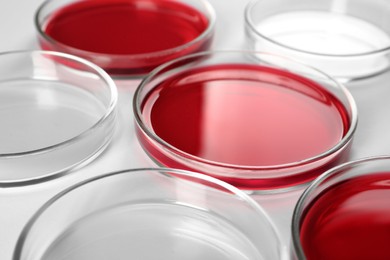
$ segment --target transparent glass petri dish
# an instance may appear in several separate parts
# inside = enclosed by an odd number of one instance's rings
[[[270,54],[241,51],[218,51],[190,55],[162,65],[149,74],[139,85],[134,95],[133,108],[136,122],[135,126],[139,142],[146,152],[158,165],[197,171],[213,176],[242,189],[266,192],[296,188],[312,180],[330,167],[347,159],[351,141],[357,125],[357,111],[355,102],[347,89],[327,75],[313,68],[282,57]]]
[[[107,259],[213,259],[217,260],[264,259],[282,259],[287,251],[281,246],[279,234],[268,216],[260,206],[246,194],[226,183],[202,174],[173,169],[152,169],[125,170],[98,176],[77,184],[61,192],[42,206],[26,225],[17,242],[13,256],[13,260],[42,260],[61,259],[65,260],[78,259],[92,260]]]
[[[58,51],[73,54],[91,61],[105,70],[112,76],[119,77],[138,77],[146,74],[159,65],[175,58],[188,54],[208,49],[212,41],[216,17],[213,7],[205,0],[83,0],[50,0],[43,3],[37,11],[35,18],[35,24],[38,31],[38,38],[42,49]]]
[[[0,187],[16,186],[31,184],[59,177],[71,171],[88,163],[101,153],[110,141],[115,127],[115,111],[117,96],[117,92],[114,82],[102,69],[83,59],[67,54],[45,51],[19,51],[0,54]]]
[[[302,61],[313,66],[342,81],[346,82],[374,76],[388,70],[390,63],[389,55],[390,51],[390,20],[389,3],[385,0],[335,1],[327,0],[321,0],[317,1],[305,0],[254,0],[248,4],[245,12],[246,32],[250,48],[257,51],[277,53]]]
[[[388,243],[390,236],[389,232],[390,224],[390,156],[379,156],[352,161],[334,168],[323,174],[310,185],[301,196],[294,211],[292,223],[292,242],[291,253],[292,259],[330,259],[334,260],[343,259],[390,259],[390,254]]]

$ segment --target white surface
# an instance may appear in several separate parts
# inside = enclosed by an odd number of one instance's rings
[[[20,231],[33,212],[54,194],[66,187],[85,178],[99,174],[122,169],[155,166],[147,157],[140,147],[134,133],[132,109],[132,96],[138,82],[127,80],[118,81],[117,82],[119,93],[119,118],[118,127],[113,141],[106,151],[95,161],[82,169],[62,178],[33,186],[18,188],[0,189],[0,260],[6,260],[11,259],[13,247]],[[390,75],[382,75],[382,76],[352,84],[348,86],[356,100],[359,111],[359,123],[352,149],[351,160],[367,156],[390,154],[390,104],[388,100],[390,96]],[[0,0],[0,33],[1,37],[0,46],[0,52],[15,50],[38,49],[33,21],[34,12],[43,0]],[[209,0],[217,12],[217,30],[213,49],[244,49],[245,45],[243,12],[248,0]],[[301,191],[274,195],[257,195],[253,197],[269,211],[283,235],[284,243],[289,244],[289,232],[292,209]]]

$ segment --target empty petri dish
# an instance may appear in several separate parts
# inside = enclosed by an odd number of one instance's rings
[[[38,36],[41,47],[46,50],[60,51],[76,55],[91,61],[106,70],[110,75],[121,76],[141,76],[148,73],[157,66],[165,62],[180,56],[207,49],[211,43],[215,21],[215,14],[211,5],[205,0],[83,0],[50,0],[43,3],[36,13],[35,21],[38,32]]]
[[[135,93],[133,105],[139,141],[150,157],[160,165],[176,168],[190,169],[211,175],[243,189],[254,190],[272,190],[290,188],[304,183],[316,177],[328,167],[347,158],[349,145],[357,124],[357,113],[355,103],[349,92],[341,85],[326,75],[314,69],[275,55],[247,52],[207,52],[186,57],[170,62],[158,68],[142,81]]]
[[[390,62],[389,58],[390,46],[390,14],[388,1],[382,0],[340,1],[323,0],[319,1],[301,0],[255,0],[248,4],[246,10],[246,30],[250,47],[255,50],[265,52],[278,53],[302,61],[315,67],[340,80],[349,81],[373,76],[388,70]]]
[[[293,259],[330,259],[334,260],[343,259],[390,259],[390,252],[388,244],[390,237],[390,205],[389,201],[390,191],[390,156],[382,156],[363,159],[347,163],[337,167],[325,173],[321,176],[307,188],[300,198],[294,212],[292,228],[293,241],[292,252]]]
[[[115,109],[117,97],[117,90],[112,80],[103,70],[89,62],[71,55],[45,51],[23,51],[23,52],[0,53],[0,186],[23,185],[58,177],[77,167],[84,165],[97,156],[108,144],[114,131],[115,121]]]
[[[13,260],[52,260],[56,259],[69,260],[82,259],[89,260],[112,259],[142,259],[146,260],[159,259],[172,259],[193,260],[197,259],[240,260],[282,259],[286,252],[281,245],[279,234],[268,216],[259,205],[246,194],[228,184],[202,174],[178,170],[177,169],[135,169],[106,174],[79,183],[63,191],[43,205],[27,224],[20,235],[13,256]]]

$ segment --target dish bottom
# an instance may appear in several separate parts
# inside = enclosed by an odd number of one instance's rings
[[[85,131],[98,121],[101,114],[104,113],[103,106],[91,98],[87,92],[63,83],[57,83],[40,81],[18,80],[16,81],[9,81],[0,83],[0,123],[2,127],[0,129],[0,143],[1,141],[0,153],[16,153],[41,149],[67,140],[76,136]]]
[[[255,40],[253,49],[261,51],[282,54],[311,65],[331,75],[340,79],[351,79],[368,77],[382,72],[389,67],[389,61],[385,53],[380,52],[376,53],[375,52],[386,48],[390,43],[390,36],[380,28],[364,20],[347,15],[336,13],[332,13],[317,11],[294,11],[271,16],[256,24],[256,29],[268,38],[280,44],[280,46],[268,44],[261,40]]]
[[[94,131],[89,131],[101,119],[105,112],[104,104],[88,90],[63,82],[34,79],[20,79],[0,82],[0,177],[1,182],[21,181],[44,177],[73,167],[93,155],[105,145],[110,134],[105,131],[111,131],[112,127],[104,128]]]
[[[61,260],[91,259],[95,260],[106,259],[183,259],[187,260],[196,259],[230,260],[251,259],[262,259],[255,247],[243,234],[228,222],[212,213],[190,207],[184,205],[155,203],[146,203],[135,205],[124,205],[103,210],[79,220],[66,229],[48,248],[43,255],[42,260],[63,259]]]

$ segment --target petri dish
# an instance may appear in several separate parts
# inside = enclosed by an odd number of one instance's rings
[[[59,177],[71,171],[88,163],[101,153],[109,143],[113,134],[115,126],[115,111],[117,96],[117,90],[111,78],[101,69],[95,65],[83,59],[67,54],[45,51],[19,51],[0,54],[0,183],[1,187],[25,185]]]
[[[150,73],[140,84],[135,93],[133,103],[138,140],[149,156],[159,165],[192,170],[204,173],[223,180],[242,189],[262,191],[272,191],[295,188],[315,178],[327,168],[348,158],[348,149],[357,125],[357,114],[355,102],[349,92],[339,83],[320,71],[280,56],[262,53],[231,51],[220,51],[195,54],[169,62]]]
[[[185,260],[206,259],[224,260],[257,259],[281,259],[286,251],[280,243],[280,237],[269,217],[259,205],[243,192],[221,181],[202,174],[172,169],[155,169],[133,169],[101,175],[79,183],[61,192],[42,206],[26,225],[19,237],[13,256],[13,260],[42,260],[61,259],[65,260],[82,259],[88,260],[111,259],[181,259]]]
[[[159,65],[172,59],[191,53],[208,49],[212,41],[215,19],[215,14],[211,5],[205,0],[83,0],[49,0],[42,4],[36,13],[35,22],[38,33],[38,38],[42,49],[57,51],[73,54],[91,61],[105,70],[112,76],[121,77],[134,77],[143,76]]]
[[[293,216],[292,228],[293,242],[291,251],[293,259],[330,259],[334,260],[343,259],[390,259],[390,253],[388,243],[390,236],[389,232],[390,224],[390,205],[389,201],[390,189],[390,156],[380,156],[362,159],[344,164],[328,171],[321,176],[307,188],[298,201]]]
[[[311,65],[344,82],[361,79],[374,76],[388,70],[390,62],[389,58],[390,44],[390,28],[389,3],[384,0],[338,1],[322,0],[318,1],[302,0],[254,0],[248,4],[245,12],[246,32],[250,48],[257,51],[277,53],[299,60]]]

